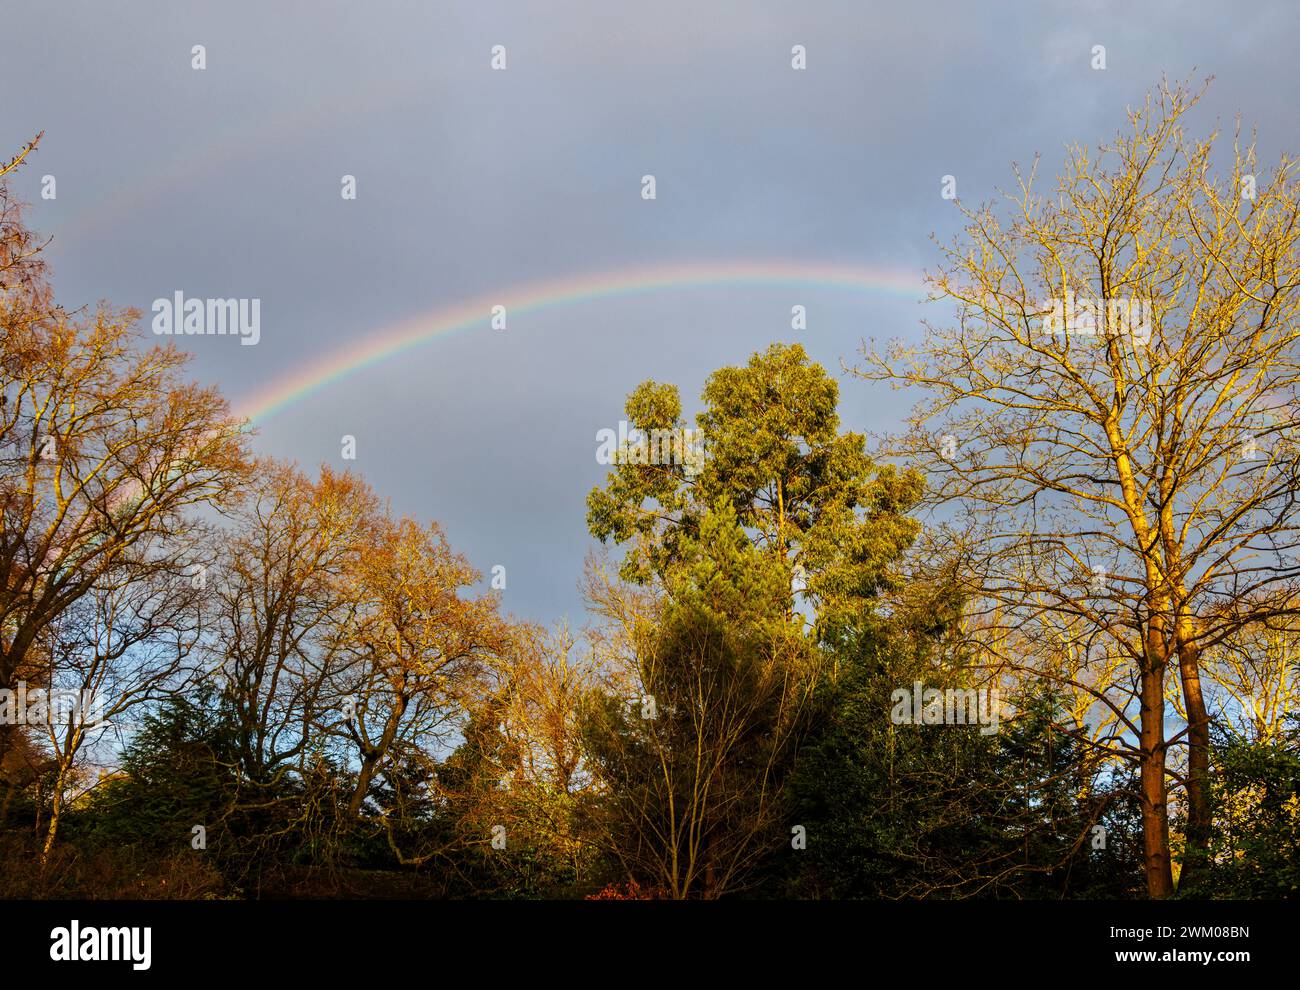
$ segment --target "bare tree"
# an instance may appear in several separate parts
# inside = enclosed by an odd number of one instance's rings
[[[589,569],[586,586],[591,608],[609,624],[599,640],[605,684],[588,695],[584,708],[585,757],[602,805],[594,823],[601,844],[635,882],[646,882],[673,899],[714,898],[746,888],[754,868],[780,844],[785,773],[814,681],[808,644],[794,625],[733,622],[716,612],[657,597],[650,589],[630,587],[596,565]]]
[[[962,209],[968,225],[930,281],[935,297],[955,304],[955,326],[929,327],[922,345],[867,346],[860,376],[927,391],[894,451],[930,470],[930,505],[961,509],[959,532],[950,533],[968,565],[969,591],[981,606],[989,663],[1031,669],[1089,693],[1115,725],[1103,742],[1111,756],[1139,767],[1148,893],[1161,898],[1173,890],[1168,817],[1170,786],[1183,788],[1189,811],[1181,884],[1192,878],[1208,847],[1210,726],[1202,657],[1247,627],[1294,617],[1300,466],[1294,432],[1300,304],[1300,195],[1290,157],[1265,176],[1240,131],[1225,157],[1216,132],[1203,139],[1188,138],[1183,125],[1201,93],[1167,83],[1136,110],[1114,140],[1094,149],[1073,145],[1052,194],[1036,193],[1033,172],[1019,173],[1004,216],[994,205]],[[1171,677],[1187,716],[1184,728],[1166,734]],[[1034,649],[1009,652],[994,629],[1019,629]],[[1175,747],[1185,747],[1185,771],[1168,758]],[[1074,666],[1060,664],[1062,642],[1076,653]]]
[[[84,795],[102,780],[99,774],[79,774],[83,757],[110,761],[122,742],[127,723],[141,707],[165,697],[177,684],[177,674],[198,640],[198,592],[185,572],[171,573],[157,567],[142,568],[130,562],[104,576],[103,583],[62,612],[47,629],[49,665],[42,684],[28,686],[28,723],[40,732],[53,755],[55,768],[41,861],[49,860],[63,812],[76,796]],[[30,704],[33,688],[41,692],[41,718],[33,719]]]
[[[198,538],[198,507],[220,505],[234,496],[246,475],[246,436],[217,390],[198,387],[180,377],[187,359],[173,348],[142,348],[133,328],[139,314],[100,308],[93,313],[70,313],[54,304],[37,244],[4,187],[0,185],[0,642],[0,689],[12,689],[56,658],[40,651],[69,611],[85,600],[132,600],[131,584],[153,586],[158,577],[179,572]],[[0,762],[13,734],[11,725],[0,730]]]
[[[337,474],[325,467],[314,482],[293,466],[264,461],[257,463],[258,482],[230,515],[231,525],[210,568],[202,572],[212,627],[197,677],[216,680],[231,712],[242,773],[257,785],[274,785],[291,771],[302,772],[306,758],[327,742],[344,715],[337,681],[347,664],[348,634],[357,609],[347,578],[370,543],[379,501],[367,485],[351,474]]]

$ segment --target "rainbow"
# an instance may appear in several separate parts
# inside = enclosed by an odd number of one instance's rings
[[[314,362],[295,369],[235,404],[236,415],[257,424],[335,383],[419,347],[433,339],[469,330],[490,328],[493,306],[504,306],[510,322],[519,315],[600,299],[668,290],[734,285],[822,287],[920,298],[926,290],[919,272],[825,263],[798,263],[771,261],[706,261],[608,271],[528,284],[442,308],[435,308],[366,334],[356,344],[342,347]]]

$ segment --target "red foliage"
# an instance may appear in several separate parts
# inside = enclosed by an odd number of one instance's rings
[[[656,888],[644,888],[634,880],[621,884],[613,882],[597,893],[586,896],[585,900],[655,900],[664,898],[662,892]]]

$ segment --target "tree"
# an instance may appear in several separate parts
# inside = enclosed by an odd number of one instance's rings
[[[314,482],[295,467],[260,460],[256,469],[257,482],[228,514],[229,528],[223,533],[204,580],[211,629],[195,680],[217,684],[234,723],[241,773],[254,785],[275,785],[289,773],[302,774],[309,759],[318,753],[345,718],[339,681],[348,662],[349,636],[359,605],[348,581],[373,537],[379,500],[365,483],[353,475],[323,468]]]
[[[201,690],[194,700],[175,695],[143,718],[141,727],[124,752],[121,775],[109,779],[105,787],[96,792],[91,803],[92,829],[104,841],[141,846],[153,853],[191,846],[193,825],[206,827],[215,853],[226,836],[216,825],[228,817],[238,796],[237,755],[229,723],[223,720],[210,690]]]
[[[508,763],[500,767],[492,783],[498,788],[496,805],[512,836],[524,839],[534,851],[533,859],[544,868],[555,886],[572,888],[584,884],[594,856],[594,845],[584,828],[590,814],[594,785],[583,747],[581,717],[582,704],[597,684],[594,657],[580,653],[577,641],[565,623],[551,630],[519,625],[502,677],[500,708],[494,709]],[[521,844],[512,837],[511,849],[518,850]]]
[[[741,367],[719,369],[706,381],[696,422],[705,444],[685,426],[676,387],[646,381],[629,396],[625,410],[635,432],[617,454],[607,483],[588,496],[588,524],[594,536],[626,546],[619,573],[623,584],[595,569],[587,590],[596,612],[608,623],[598,642],[610,682],[586,706],[585,735],[609,834],[632,834],[633,840],[610,849],[628,877],[676,897],[717,896],[752,884],[760,864],[789,836],[780,826],[786,809],[785,784],[817,680],[835,668],[835,646],[872,617],[878,595],[892,583],[891,567],[914,538],[917,525],[903,514],[919,495],[920,476],[870,462],[861,435],[839,430],[837,383],[797,345],[774,344]],[[646,703],[629,699],[651,699],[655,717],[644,717]]]
[[[931,280],[935,297],[955,304],[954,326],[928,326],[923,344],[864,348],[863,378],[922,388],[928,394],[891,450],[925,468],[931,479],[930,507],[959,508],[962,531],[950,534],[964,556],[990,665],[1024,669],[1089,695],[1117,726],[1099,745],[1140,772],[1145,872],[1151,897],[1173,892],[1168,813],[1170,787],[1182,787],[1189,810],[1181,883],[1188,885],[1206,861],[1209,837],[1210,720],[1203,680],[1203,654],[1246,627],[1289,623],[1294,617],[1300,461],[1294,435],[1300,302],[1300,199],[1291,158],[1283,158],[1270,175],[1259,174],[1254,146],[1236,137],[1224,170],[1216,168],[1216,134],[1192,140],[1183,127],[1200,94],[1167,84],[1129,115],[1128,127],[1094,151],[1073,145],[1053,195],[1036,193],[1033,170],[1020,174],[1005,219],[993,204],[961,210],[968,224]],[[1185,726],[1168,736],[1166,688],[1174,684],[1187,717]]]
[[[600,802],[596,823],[603,845],[631,882],[641,881],[673,898],[716,898],[748,887],[758,867],[782,841],[785,781],[804,722],[815,665],[814,649],[787,616],[788,577],[777,559],[751,543],[726,502],[702,517],[691,557],[671,563],[665,575],[665,598],[656,624],[640,626],[623,608],[617,584],[610,582],[596,592],[595,606],[624,624],[627,652],[610,668],[610,689],[591,693],[582,711],[586,752]]]
[[[509,629],[499,614],[496,596],[461,597],[480,577],[463,557],[451,549],[438,525],[421,526],[409,519],[381,518],[372,540],[348,577],[357,610],[350,635],[350,661],[339,682],[352,703],[339,733],[349,741],[361,767],[347,811],[354,817],[360,814],[375,775],[391,757],[433,759],[439,745],[446,745],[464,724],[469,702],[479,695],[492,667],[509,647]]]
[[[55,304],[37,244],[4,186],[0,185],[0,536],[0,690],[15,691],[27,681],[70,671],[87,687],[132,684],[133,699],[157,679],[151,675],[140,682],[129,669],[139,636],[161,633],[160,622],[179,616],[156,592],[189,565],[201,528],[195,509],[230,501],[247,475],[246,436],[219,393],[182,380],[186,358],[172,347],[143,349],[135,338],[138,313],[101,307],[92,314],[70,313]],[[59,741],[61,769],[45,852],[54,838],[66,775],[85,737],[76,727]],[[17,727],[0,725],[0,766],[4,761]],[[120,697],[107,705],[119,713],[129,707]],[[0,171],[16,168],[35,143]],[[61,635],[80,622],[77,634]],[[104,632],[110,612],[114,628]]]
[[[115,734],[121,740],[125,723],[148,704],[166,698],[175,687],[182,665],[198,642],[200,595],[185,573],[172,573],[155,566],[139,568],[138,575],[129,574],[136,561],[128,561],[121,575],[110,570],[102,584],[68,606],[47,628],[49,664],[46,679],[46,712],[39,729],[57,766],[51,786],[42,862],[50,856],[65,807],[72,802],[69,791],[77,785],[77,767],[85,749],[106,749]],[[87,791],[103,780],[92,776]]]

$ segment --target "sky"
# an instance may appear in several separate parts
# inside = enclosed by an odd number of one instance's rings
[[[606,473],[596,459],[598,430],[618,428],[626,395],[645,378],[675,383],[691,416],[707,374],[778,341],[798,341],[840,381],[844,426],[873,433],[896,427],[912,399],[846,375],[864,338],[917,337],[923,317],[942,322],[942,304],[923,304],[922,277],[959,226],[955,204],[941,195],[945,175],[967,205],[993,199],[1037,153],[1051,178],[1066,143],[1106,139],[1161,78],[1215,79],[1193,123],[1256,124],[1265,163],[1296,149],[1300,5],[1106,2],[941,3],[791,2],[397,2],[6,2],[0,22],[0,160],[43,129],[40,147],[11,183],[48,245],[56,296],[68,309],[102,302],[139,309],[144,343],[150,343],[153,301],[175,297],[258,299],[260,323],[256,346],[229,335],[162,337],[192,353],[191,376],[220,388],[238,411],[256,412],[254,450],[303,464],[355,468],[400,512],[436,522],[484,575],[505,567],[505,608],[525,619],[584,621],[578,587],[584,556],[597,545],[585,528],[585,495]],[[806,307],[807,329],[790,328],[794,305]],[[491,306],[505,306],[506,328],[491,327]],[[356,199],[343,198],[343,176],[355,177]],[[791,67],[795,45],[804,46],[806,69]],[[355,437],[355,460],[344,460],[343,436]],[[643,197],[645,175],[655,178],[655,199]],[[388,344],[418,342],[384,358]]]

